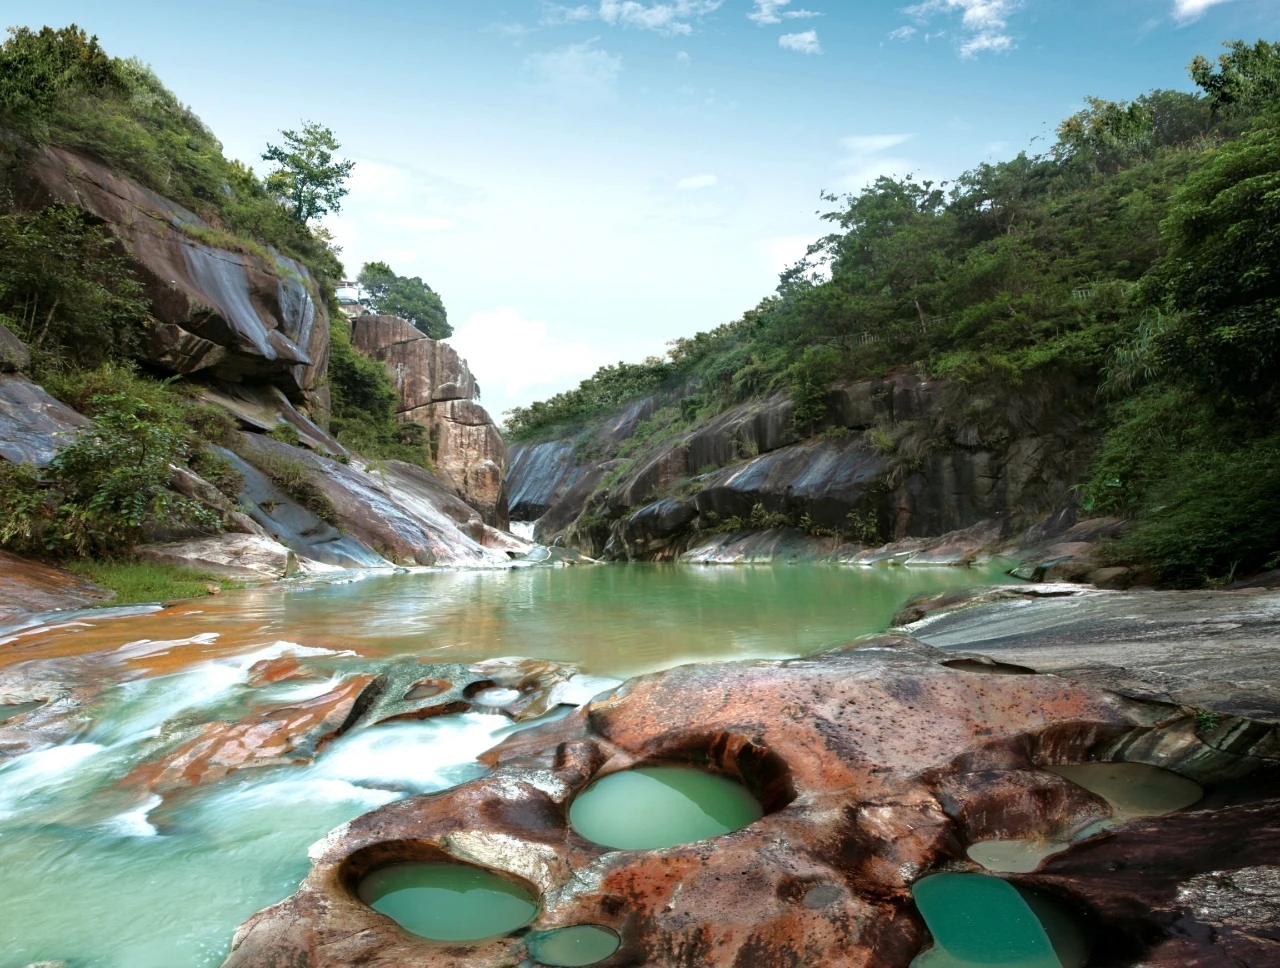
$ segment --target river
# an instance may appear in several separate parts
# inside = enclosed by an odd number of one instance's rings
[[[235,926],[257,910],[290,894],[308,869],[307,848],[335,826],[390,800],[445,788],[483,774],[475,757],[512,730],[504,716],[470,712],[349,732],[307,765],[244,769],[221,781],[161,796],[120,780],[182,742],[207,722],[237,718],[254,702],[301,703],[332,688],[341,669],[371,669],[408,655],[447,663],[516,655],[573,663],[592,675],[621,678],[685,662],[795,656],[886,628],[896,610],[912,596],[1005,579],[996,569],[870,569],[812,565],[736,567],[617,565],[496,571],[422,571],[339,582],[244,590],[162,609],[101,610],[66,616],[0,637],[0,670],[39,669],[42,675],[108,682],[88,706],[88,726],[56,745],[0,762],[0,905],[0,968],[20,968],[39,960],[63,960],[78,968],[214,968],[225,958]],[[334,679],[303,680],[250,689],[251,666],[290,653],[328,664]]]

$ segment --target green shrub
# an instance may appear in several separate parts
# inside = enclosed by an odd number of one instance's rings
[[[185,524],[213,533],[221,530],[218,515],[168,489],[172,464],[184,464],[189,456],[189,433],[144,400],[121,393],[95,396],[90,401],[95,423],[79,433],[75,442],[63,448],[45,470],[0,461],[0,544],[16,552],[62,558],[74,556],[112,558],[128,554],[150,526]]]
[[[301,437],[296,427],[286,422],[279,422],[265,434],[270,438],[279,442],[287,444],[291,446],[299,446],[301,443]]]
[[[200,450],[194,457],[191,464],[193,470],[232,502],[238,502],[240,493],[243,491],[245,482],[243,474],[226,457],[208,450]]]
[[[302,461],[274,454],[266,454],[255,451],[248,451],[240,455],[256,466],[278,487],[296,501],[330,524],[337,526],[342,522],[336,507],[328,496],[313,480],[312,473]]]

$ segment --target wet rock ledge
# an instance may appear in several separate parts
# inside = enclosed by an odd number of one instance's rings
[[[1037,670],[1035,649],[1018,651],[1018,665],[951,646],[945,651],[906,635],[884,635],[802,659],[685,666],[633,679],[560,720],[519,733],[485,756],[494,772],[456,789],[386,805],[340,828],[312,848],[314,867],[295,895],[253,917],[238,930],[225,968],[335,968],[339,966],[469,968],[539,965],[530,948],[550,930],[592,924],[616,933],[621,945],[597,965],[759,968],[904,968],[934,943],[912,899],[912,886],[933,871],[981,872],[966,850],[980,841],[1019,839],[1060,845],[1031,872],[1000,876],[1057,904],[1086,933],[1095,966],[1276,966],[1280,954],[1280,740],[1273,719],[1250,720]],[[635,766],[686,765],[741,782],[760,803],[763,819],[713,839],[655,850],[613,850],[585,839],[569,825],[569,806],[592,782]],[[359,899],[362,878],[391,864],[443,861],[483,867],[520,886],[538,902],[527,926],[487,941],[462,944],[418,938]],[[1162,816],[1132,816],[1053,770],[1095,761],[1144,764],[1179,773],[1205,789],[1197,805]],[[1062,637],[1046,642],[1040,658],[1062,656]]]

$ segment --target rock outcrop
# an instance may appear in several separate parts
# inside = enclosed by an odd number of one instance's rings
[[[73,441],[77,432],[91,422],[87,418],[56,400],[25,376],[15,373],[0,373],[0,457],[14,463],[29,463],[39,467],[46,466],[61,447]]]
[[[475,402],[479,389],[465,361],[446,343],[428,338],[406,320],[394,316],[364,315],[352,319],[352,340],[357,350],[384,363],[394,382],[400,399],[398,419],[426,427],[430,436],[433,458],[438,471],[454,484],[459,494],[482,514],[486,523],[503,529],[508,526],[508,507],[505,489],[506,447],[496,426],[484,408]]]
[[[219,233],[185,208],[115,172],[92,157],[52,146],[19,150],[14,161],[14,199],[31,211],[56,203],[79,206],[101,221],[120,241],[159,323],[145,348],[148,363],[175,374],[193,374],[228,383],[266,384],[278,387],[294,403],[327,412],[327,393],[320,384],[328,364],[329,318],[306,267],[275,252],[250,251],[228,235],[225,246],[208,242]]]
[[[1070,504],[1070,484],[1079,477],[1088,449],[1088,436],[1065,401],[1042,393],[1003,423],[971,414],[956,386],[905,374],[893,378],[834,385],[829,389],[825,419],[802,441],[793,425],[793,405],[784,394],[745,403],[692,427],[679,414],[679,401],[697,389],[689,386],[633,403],[615,418],[569,439],[511,446],[507,484],[515,520],[536,520],[539,541],[565,543],[606,559],[674,557],[738,520],[744,531],[783,527],[785,522],[819,536],[840,536],[876,547],[887,540],[934,537],[1004,517],[1024,527],[1038,516]],[[668,515],[672,498],[680,499],[694,514]],[[645,420],[650,422],[639,446],[633,438]],[[654,533],[652,523],[662,517],[671,528]],[[749,523],[752,514],[768,523]]]
[[[1011,879],[1052,899],[1086,923],[1098,953],[1125,965],[1273,965],[1274,925],[1268,915],[1280,896],[1280,796],[1269,781],[1240,785],[1276,758],[1276,730],[1262,724],[1233,744],[1212,745],[1190,711],[1049,675],[1019,674],[972,653],[944,652],[907,637],[882,636],[804,659],[685,666],[635,679],[561,720],[514,736],[484,757],[494,773],[445,792],[392,803],[343,826],[313,848],[314,867],[295,895],[249,919],[237,932],[226,968],[333,968],[354,964],[381,968],[506,966],[531,963],[527,940],[542,931],[589,923],[615,931],[622,945],[606,964],[685,968],[776,966],[905,968],[930,940],[910,893],[915,882],[933,871],[982,871],[965,850],[981,840],[1019,838],[1061,841],[1066,848],[1034,871]],[[763,806],[763,820],[711,840],[657,850],[615,850],[591,843],[568,826],[568,805],[593,781],[636,765],[686,764],[741,781]],[[446,860],[490,869],[526,888],[540,903],[529,928],[473,944],[428,942],[413,936],[362,902],[355,889],[364,875],[391,863]],[[1203,805],[1161,817],[1126,820],[1101,799],[1051,770],[1092,760],[1145,763],[1175,770],[1209,789]]]
[[[84,579],[61,570],[0,552],[0,623],[10,622],[32,613],[92,607],[108,602],[114,594]]]

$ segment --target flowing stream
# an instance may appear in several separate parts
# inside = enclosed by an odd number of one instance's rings
[[[484,773],[476,757],[512,731],[505,716],[472,712],[356,730],[329,745],[311,764],[248,769],[162,797],[124,779],[208,722],[237,719],[255,702],[299,703],[333,689],[337,679],[304,679],[251,688],[253,666],[291,654],[319,662],[346,657],[372,667],[407,655],[445,663],[517,655],[575,663],[590,674],[620,678],[685,662],[795,656],[886,628],[897,608],[913,596],[1003,580],[995,569],[863,569],[828,566],[718,567],[619,565],[478,572],[429,571],[233,593],[163,609],[136,608],[82,612],[0,635],[0,674],[37,668],[48,679],[70,672],[111,684],[91,699],[84,729],[59,744],[0,761],[0,954],[0,968],[20,968],[40,960],[63,960],[74,968],[215,968],[226,955],[234,927],[255,911],[292,893],[308,869],[307,848],[339,824],[399,797],[446,788]]]

